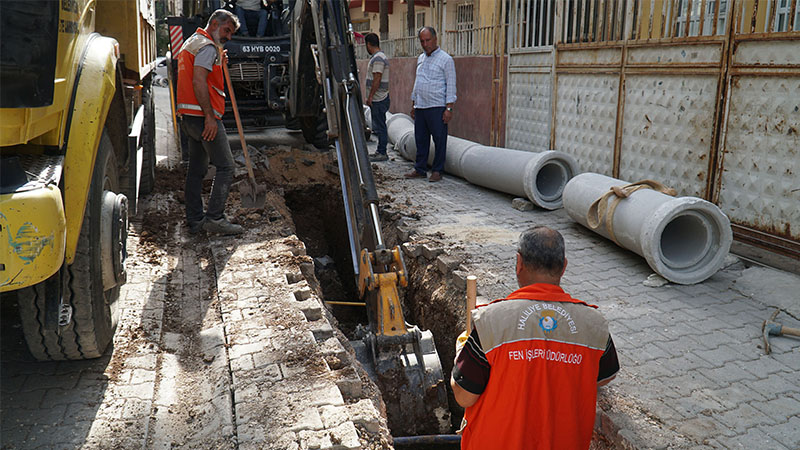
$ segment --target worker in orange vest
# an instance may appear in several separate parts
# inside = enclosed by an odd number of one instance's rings
[[[196,233],[202,230],[222,234],[241,234],[244,228],[229,222],[224,215],[225,206],[234,174],[235,166],[222,119],[225,109],[225,90],[222,64],[228,63],[222,48],[239,26],[238,18],[228,11],[219,8],[211,16],[206,27],[200,28],[184,43],[178,56],[177,112],[182,117],[181,124],[184,134],[188,137],[189,160],[185,185],[185,203],[188,226],[191,233]],[[202,195],[202,182],[207,172],[209,162],[217,167],[206,212],[203,208]]]
[[[573,298],[558,286],[566,267],[564,240],[560,233],[547,227],[536,227],[521,233],[516,261],[516,272],[519,288],[507,297],[472,310],[473,329],[469,336],[462,334],[456,344],[457,355],[451,381],[456,401],[465,408],[461,449],[589,449],[595,418],[597,387],[612,381],[619,369],[617,354],[606,321],[594,306]]]

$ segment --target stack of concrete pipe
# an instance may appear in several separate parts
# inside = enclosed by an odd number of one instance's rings
[[[547,151],[538,153],[486,146],[460,138],[448,136],[445,172],[465,179],[471,183],[513,195],[526,197],[539,207],[550,210],[559,209],[562,205],[562,193],[567,183],[577,172],[577,164],[573,156],[557,151]],[[416,161],[416,148],[413,119],[405,114],[387,114],[388,139],[405,159]],[[428,164],[432,164],[435,151],[434,144],[431,142]]]
[[[610,227],[619,245],[644,257],[651,268],[663,278],[678,284],[694,284],[704,281],[720,269],[732,243],[732,234],[729,219],[716,205],[696,197],[674,197],[653,189],[641,189],[632,193],[626,198],[620,198],[610,217]],[[592,204],[614,187],[627,185],[628,182],[595,173],[582,173],[571,179],[563,191],[563,205],[570,217],[582,225],[613,241],[608,224],[590,227],[589,212]]]

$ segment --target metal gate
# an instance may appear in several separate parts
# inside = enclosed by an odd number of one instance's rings
[[[664,181],[683,195],[699,196],[715,202],[729,215],[738,238],[796,257],[800,256],[800,34],[799,0],[513,0],[509,9],[509,70],[506,145],[512,148],[537,151],[553,148],[575,155],[582,171],[596,172],[631,181],[649,178]]]

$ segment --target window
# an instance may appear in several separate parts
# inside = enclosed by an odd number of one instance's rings
[[[687,23],[687,15],[689,20],[689,36],[700,36],[700,19],[702,2],[698,1],[693,1],[691,7],[693,11],[687,11],[688,5],[688,0],[678,0],[675,6],[677,14],[675,36],[679,37],[685,35]],[[708,1],[706,4],[706,9],[703,22],[703,31],[702,35],[711,35],[713,30],[713,24],[716,5],[716,1]],[[721,0],[717,26],[717,36],[725,33],[724,25],[727,8],[727,0]]]
[[[460,31],[472,29],[473,25],[473,4],[469,3],[470,4],[460,4],[457,6],[456,17],[456,30]]]
[[[791,0],[775,0],[776,6],[775,13],[776,13],[774,25],[774,30],[766,30],[769,31],[783,32],[788,31],[789,18],[791,11]],[[798,22],[797,15],[795,15],[794,30],[800,29]],[[800,14],[800,7],[797,12]]]
[[[371,30],[370,20],[367,18],[360,19],[352,19],[353,30],[360,33],[364,34],[364,32],[370,32]]]
[[[416,13],[416,25],[415,29],[419,30],[421,27],[425,26],[425,12],[419,12],[421,13]]]

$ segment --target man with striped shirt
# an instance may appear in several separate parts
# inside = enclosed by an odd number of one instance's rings
[[[390,108],[389,87],[389,60],[381,49],[378,35],[374,33],[368,33],[365,37],[365,43],[367,51],[371,55],[366,76],[366,87],[368,91],[366,103],[370,107],[373,131],[378,139],[376,154],[370,157],[370,161],[376,162],[388,160],[387,151],[388,134],[386,124],[386,113]]]
[[[418,37],[424,52],[418,56],[415,81],[411,96],[412,104],[411,116],[415,119],[415,141],[417,150],[415,168],[404,176],[408,178],[426,178],[427,168],[431,137],[433,137],[435,152],[429,182],[439,182],[444,169],[448,129],[447,124],[452,118],[454,104],[457,100],[456,91],[456,74],[453,58],[439,47],[435,29],[427,26],[419,30]]]
[[[521,233],[515,268],[519,288],[507,297],[479,307],[471,313],[474,327],[469,336],[463,335],[457,340],[457,354],[451,380],[456,401],[465,408],[465,424],[462,430],[462,449],[588,449],[590,444],[595,419],[597,388],[611,381],[619,370],[617,355],[606,321],[594,306],[573,298],[558,286],[566,267],[563,237],[556,231],[546,227],[536,227]]]

